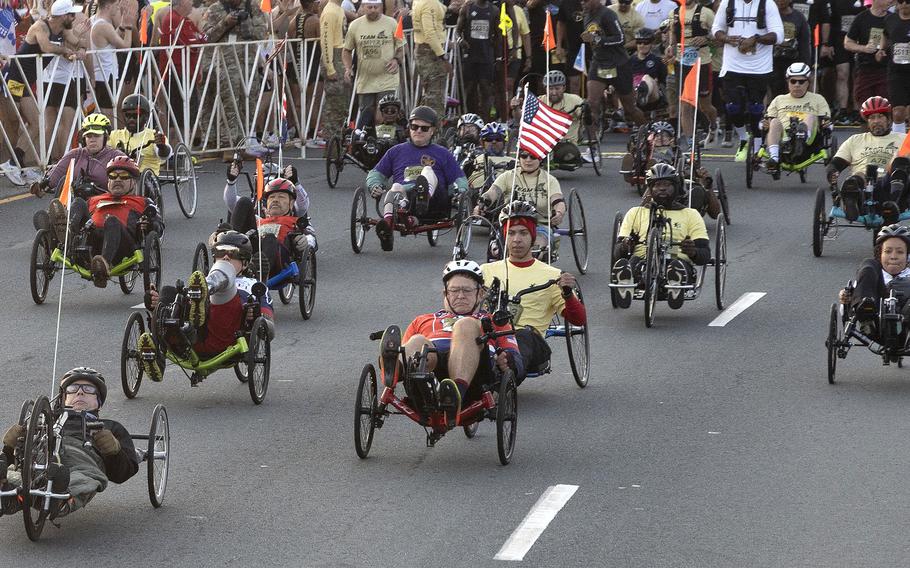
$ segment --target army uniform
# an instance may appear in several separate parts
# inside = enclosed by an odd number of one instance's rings
[[[446,34],[444,23],[445,7],[437,0],[414,0],[412,16],[414,35],[416,69],[419,76],[422,95],[419,103],[433,109],[439,117],[445,117],[445,88],[448,75],[443,60],[445,53],[444,45]]]
[[[345,14],[339,3],[333,0],[328,2],[320,15],[320,35],[321,61],[324,83],[325,98],[322,111],[321,124],[328,138],[334,135],[340,135],[348,115],[350,100],[350,91],[343,79],[344,67],[342,59],[342,52],[345,33]],[[334,76],[336,80],[328,81],[329,76]]]

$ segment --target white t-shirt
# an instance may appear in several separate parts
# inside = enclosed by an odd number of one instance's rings
[[[757,17],[760,1],[756,0],[745,2],[741,0],[722,0],[718,8],[711,31],[712,38],[719,31],[724,31],[729,35],[747,38],[772,32],[776,35],[775,44],[781,43],[784,38],[783,24],[776,4],[772,1],[766,0],[765,5],[766,28],[757,28]],[[773,45],[756,44],[754,53],[743,54],[733,45],[727,45],[723,50],[723,63],[720,73],[721,78],[729,71],[745,74],[767,74],[773,71]],[[728,1],[735,1],[733,26],[728,29],[726,19]]]
[[[660,0],[656,4],[650,0],[643,0],[637,5],[635,9],[642,17],[644,21],[644,26],[653,30],[657,30],[662,22],[667,19],[677,6],[677,4],[671,0]]]

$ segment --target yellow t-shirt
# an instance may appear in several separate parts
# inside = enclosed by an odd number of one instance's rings
[[[558,279],[561,273],[559,269],[535,259],[529,267],[518,267],[510,262],[508,268],[508,282],[506,278],[506,260],[483,264],[481,268],[483,272],[485,285],[490,286],[494,278],[499,278],[502,287],[508,285],[507,291],[511,295],[532,286],[542,284],[552,279]],[[523,296],[521,300],[522,310],[518,321],[514,322],[516,327],[529,326],[536,329],[543,335],[554,315],[562,313],[565,305],[559,286],[554,285],[544,290]]]
[[[568,141],[577,144],[579,139],[582,111],[581,105],[584,100],[578,95],[571,93],[565,93],[562,100],[558,103],[550,104],[548,95],[541,96],[540,99],[543,103],[548,105],[555,109],[571,115],[573,120],[572,124],[562,140]]]
[[[767,116],[780,119],[781,121],[786,120],[793,116],[803,120],[812,114],[817,117],[822,116],[830,116],[830,109],[828,104],[824,97],[816,93],[808,92],[802,98],[796,98],[789,94],[781,95],[774,98],[768,107],[766,112]]]
[[[693,37],[691,23],[696,10],[696,6],[688,7],[687,5],[685,24],[683,31],[687,52],[696,49],[688,47]],[[712,37],[710,31],[714,21],[715,16],[713,11],[709,8],[703,7],[700,13],[700,24],[702,28],[706,33],[705,36],[709,38]],[[712,62],[712,55],[710,46],[706,45],[697,50],[702,62],[706,64]],[[677,43],[676,51],[677,53],[677,60],[680,60],[682,55],[679,49],[679,44]],[[674,17],[671,12],[671,19]],[[687,61],[686,65],[691,65]]]
[[[703,218],[695,209],[689,208],[675,210],[662,210],[662,214],[671,220],[670,226],[665,232],[664,237],[677,242],[682,241],[687,237],[693,240],[709,238]],[[628,237],[634,232],[639,239],[633,255],[644,259],[647,255],[646,242],[650,219],[650,208],[637,206],[630,209],[625,216],[619,230],[618,237],[623,238]],[[692,262],[689,257],[680,251],[678,246],[672,246],[670,250],[672,256]],[[672,235],[669,233],[672,228]]]
[[[502,173],[494,181],[491,188],[496,188],[505,201],[520,200],[530,202],[537,210],[538,224],[549,226],[550,202],[556,197],[561,197],[561,190],[558,180],[543,169],[538,169],[536,174],[525,174],[518,170],[516,178],[516,170],[512,169]],[[514,187],[515,195],[512,195],[513,187],[515,181]],[[548,178],[549,180],[549,193],[548,190]]]
[[[358,94],[365,94],[396,90],[399,83],[399,72],[389,73],[386,69],[387,63],[394,58],[396,50],[404,43],[393,36],[398,23],[390,16],[381,15],[376,21],[371,21],[364,15],[352,21],[345,36],[344,49],[356,52],[358,61],[355,84],[355,89]]]
[[[444,24],[445,8],[439,0],[415,0],[412,7],[413,40],[415,44],[428,44],[436,56],[443,55],[446,35]]]
[[[472,172],[468,180],[469,187],[480,190],[483,186],[486,179],[485,164],[489,163],[493,172],[497,171],[495,166],[505,164],[514,163],[514,159],[508,156],[490,156],[480,155],[475,158]]]
[[[344,11],[339,4],[329,1],[319,15],[321,56],[324,73],[327,77],[343,71],[335,68],[335,49],[342,49],[344,42],[344,27],[346,20]]]
[[[135,134],[131,133],[125,128],[112,131],[108,140],[108,145],[113,148],[120,149],[134,159],[134,151],[141,148],[138,163],[140,171],[150,169],[156,176],[160,173],[161,161],[158,155],[157,147],[154,143],[156,133],[153,129],[147,128]]]
[[[875,136],[867,132],[853,135],[841,144],[835,157],[843,159],[850,163],[851,173],[865,175],[866,165],[873,165],[886,168],[890,162],[898,153],[905,135],[901,133],[892,132],[884,136]]]
[[[517,27],[519,39],[519,58],[524,58],[523,49],[523,45],[520,40],[521,37],[530,33],[528,22],[523,9],[516,7],[514,11],[513,26]],[[508,47],[510,50],[514,48],[514,44],[512,31],[511,29],[507,35]]]
[[[634,37],[635,32],[644,27],[644,20],[640,13],[633,7],[624,13],[620,11],[618,2],[608,5],[608,8],[615,12],[619,20],[620,26],[623,32],[627,45]]]

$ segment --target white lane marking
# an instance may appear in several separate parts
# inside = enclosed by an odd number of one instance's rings
[[[132,310],[137,309],[141,309],[145,307],[145,305],[144,303],[140,303],[132,307],[128,308]]]
[[[494,557],[495,560],[521,561],[549,524],[577,490],[577,485],[561,485],[550,486],[541,496],[521,523]]]
[[[711,327],[723,327],[748,308],[767,294],[763,292],[750,292],[744,294],[712,321],[707,325]]]

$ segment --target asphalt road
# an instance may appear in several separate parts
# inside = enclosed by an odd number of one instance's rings
[[[88,508],[62,520],[61,530],[48,526],[40,543],[28,542],[19,516],[0,519],[0,566],[50,566],[64,562],[102,566],[496,566],[495,555],[548,487],[564,483],[578,488],[523,559],[531,566],[896,566],[908,564],[906,471],[910,471],[909,383],[907,373],[855,348],[841,367],[837,386],[826,384],[824,343],[828,306],[870,247],[868,233],[842,234],[821,259],[813,259],[809,245],[814,189],[823,177],[820,165],[813,168],[804,186],[793,176],[777,183],[760,173],[754,190],[745,190],[743,166],[724,158],[707,161],[724,172],[730,193],[733,223],[728,232],[727,304],[748,291],[767,294],[724,327],[707,326],[718,314],[710,293],[676,311],[659,304],[655,329],[645,329],[641,302],[624,312],[611,309],[607,285],[611,219],[639,200],[617,175],[618,160],[606,160],[608,174],[596,179],[591,169],[557,174],[564,188],[577,187],[585,201],[591,242],[590,271],[579,279],[585,291],[592,344],[592,375],[586,390],[573,384],[563,343],[555,343],[554,372],[520,386],[517,448],[510,466],[498,465],[494,424],[485,422],[473,441],[456,431],[427,449],[423,429],[401,417],[392,417],[376,435],[370,458],[358,460],[352,442],[353,403],[360,368],[376,356],[367,333],[440,307],[439,272],[451,251],[452,233],[431,249],[424,239],[398,239],[394,253],[382,253],[371,231],[363,255],[352,254],[347,231],[352,190],[362,175],[351,167],[343,172],[339,189],[326,187],[321,160],[297,161],[311,195],[320,244],[316,311],[311,321],[301,321],[296,306],[277,306],[278,336],[273,344],[271,383],[265,403],[255,407],[231,371],[216,373],[195,389],[172,367],[161,384],[144,382],[138,398],[128,402],[119,388],[119,356],[123,327],[140,294],[125,298],[116,288],[99,290],[69,275],[64,282],[58,373],[75,365],[93,365],[106,375],[111,386],[104,414],[139,432],[146,430],[155,403],[167,405],[174,447],[165,506],[155,511],[147,502],[144,473],[99,495]],[[34,306],[27,287],[33,211],[48,202],[29,198],[0,205],[0,335],[4,382],[0,424],[13,423],[22,399],[50,392],[59,279],[55,279],[47,305]],[[163,251],[166,281],[188,276],[194,243],[205,238],[221,216],[222,166],[208,163],[200,171],[200,212],[193,221],[180,218],[171,192]],[[619,150],[623,142],[616,136],[606,149]],[[566,254],[560,265],[574,271]]]

